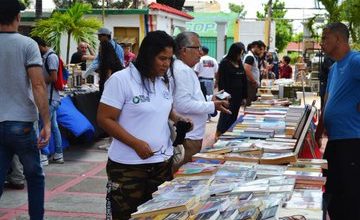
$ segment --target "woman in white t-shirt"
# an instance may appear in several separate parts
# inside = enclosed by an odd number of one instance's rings
[[[172,89],[166,73],[172,62],[174,43],[173,38],[161,30],[148,33],[142,42],[136,61],[124,70],[116,72],[106,81],[104,91],[99,106],[97,120],[99,124],[113,139],[108,152],[107,174],[108,174],[107,214],[115,219],[129,219],[131,214],[136,211],[137,206],[150,199],[152,194],[162,182],[172,179],[171,164],[171,159],[173,155],[173,150],[168,123],[168,118],[173,121],[186,120],[173,111]]]

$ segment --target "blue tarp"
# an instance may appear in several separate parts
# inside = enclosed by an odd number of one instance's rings
[[[93,126],[85,116],[77,110],[72,101],[70,95],[61,100],[61,104],[57,111],[57,120],[58,124],[67,129],[72,133],[75,137],[84,136],[87,141],[91,141],[94,136],[95,129]],[[55,149],[54,142],[53,138],[51,138],[49,145],[42,150],[42,153],[48,155],[54,153]],[[66,137],[62,136],[62,145],[63,149],[69,146],[69,143]]]

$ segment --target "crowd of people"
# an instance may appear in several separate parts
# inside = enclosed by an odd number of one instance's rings
[[[261,41],[257,40],[246,46],[240,42],[233,43],[224,57],[218,64],[217,60],[209,56],[209,49],[201,45],[199,34],[192,32],[181,32],[174,38],[163,31],[148,32],[140,45],[137,55],[131,52],[131,44],[118,44],[111,36],[111,31],[102,27],[97,33],[100,44],[98,54],[85,42],[79,42],[77,50],[72,56],[71,63],[80,65],[86,77],[96,71],[99,75],[100,101],[97,114],[97,123],[112,139],[108,152],[107,172],[108,178],[106,203],[106,214],[114,219],[128,219],[138,206],[150,199],[152,194],[162,182],[172,179],[173,172],[181,165],[190,161],[192,156],[201,150],[206,124],[210,117],[220,111],[215,137],[218,137],[229,129],[236,120],[241,106],[250,105],[255,99],[262,78],[293,78],[289,56],[282,57],[279,69],[275,64],[273,53],[265,51],[266,45]],[[0,112],[0,198],[6,181],[8,185],[23,173],[27,183],[30,219],[44,219],[44,175],[41,164],[46,165],[50,158],[53,163],[64,163],[60,134],[56,119],[56,111],[61,101],[59,93],[53,86],[56,80],[59,63],[59,58],[43,39],[36,37],[30,38],[17,33],[20,22],[20,11],[24,9],[18,1],[6,0],[0,10],[0,41],[9,43],[0,45],[0,77],[9,79],[0,81],[0,101],[2,105]],[[322,47],[325,53],[335,61],[329,73],[329,82],[326,89],[324,115],[325,126],[329,140],[324,156],[329,162],[328,179],[324,196],[325,205],[332,219],[359,219],[360,215],[356,205],[359,189],[360,160],[357,154],[360,143],[360,113],[359,84],[360,54],[350,50],[348,29],[343,23],[335,23],[325,26],[322,37]],[[183,143],[184,149],[184,158],[180,164],[173,165],[174,149],[170,133],[173,128],[169,121],[176,125],[182,122],[188,125]],[[54,139],[56,152],[50,157],[39,152],[49,141],[51,135]],[[12,183],[13,188],[24,188],[24,177],[20,177],[19,183]],[[219,97],[217,92],[230,94],[225,98]],[[323,136],[322,129],[318,129],[317,139]],[[86,61],[92,62],[88,67]]]

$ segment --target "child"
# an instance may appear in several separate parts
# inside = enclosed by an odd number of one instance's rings
[[[292,68],[289,64],[291,59],[290,58],[289,56],[283,56],[283,57],[280,63],[279,75],[280,77],[278,78],[286,78],[291,79],[292,77]]]

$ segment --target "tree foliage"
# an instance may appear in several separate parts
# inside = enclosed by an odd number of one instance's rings
[[[243,4],[239,5],[231,3],[229,3],[229,8],[231,12],[233,12],[238,13],[238,17],[240,18],[244,18],[246,15],[247,11],[244,10],[245,6]]]
[[[271,15],[272,20],[275,20],[276,24],[276,39],[275,43],[276,47],[280,52],[283,51],[291,40],[292,34],[292,26],[290,22],[284,18],[287,12],[287,10],[285,10],[285,3],[280,0],[274,0],[276,1],[272,3],[272,17]],[[256,12],[257,16],[257,18],[261,19],[265,19],[268,15],[268,11],[269,5],[267,4],[263,4],[264,8],[264,12],[262,13],[258,11]]]
[[[360,0],[316,0],[323,4],[327,12],[327,23],[336,22],[344,22],[348,23],[350,34],[355,48],[359,47],[360,43],[360,15],[359,17],[360,11]]]
[[[69,61],[70,45],[70,41],[72,37],[76,42],[84,41],[95,47],[96,43],[96,37],[95,33],[101,26],[101,22],[94,18],[83,18],[84,14],[91,12],[91,5],[89,4],[75,3],[72,7],[63,12],[56,11],[52,14],[50,18],[46,19],[41,19],[37,21],[35,26],[31,33],[32,36],[37,36],[41,37],[51,44],[51,45],[58,54],[61,50],[60,45],[61,37],[63,34],[67,34],[67,40],[66,63],[70,62]]]
[[[77,3],[86,3],[91,5],[93,9],[94,8],[102,8],[102,6],[101,1],[97,0],[71,0],[73,1],[65,0],[54,0],[54,2],[57,8],[67,8],[71,6],[72,4]],[[107,8],[128,8],[134,4],[134,0],[104,0],[104,7]]]
[[[31,0],[20,0],[20,2],[24,4],[27,9],[30,5],[31,3]]]
[[[304,37],[304,33],[302,32],[298,33],[297,33],[293,35],[292,34],[292,38],[291,41],[294,42],[302,42]]]
[[[341,21],[341,7],[340,0],[317,0],[320,2],[324,5],[325,8],[328,12],[328,19],[329,23],[334,22]]]
[[[343,12],[343,17],[349,24],[349,28],[353,42],[358,44],[359,46],[360,42],[359,38],[360,36],[360,15],[359,17],[360,11],[360,0],[347,0],[343,2],[342,8],[344,13]]]

